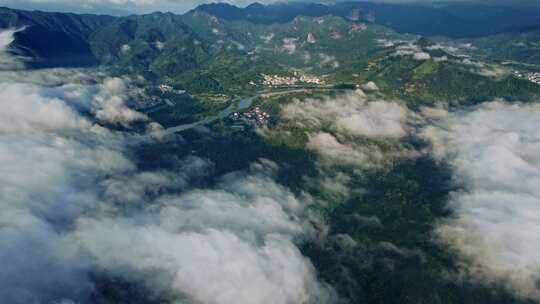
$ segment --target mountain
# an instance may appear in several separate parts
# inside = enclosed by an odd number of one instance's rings
[[[526,304],[539,303],[537,246],[520,246],[535,242],[539,210],[533,208],[540,196],[533,186],[539,179],[538,141],[540,86],[514,70],[518,67],[498,63],[496,55],[534,62],[539,39],[535,25],[509,33],[463,39],[421,36],[417,33],[440,33],[469,35],[491,29],[513,28],[513,20],[494,22],[508,12],[492,7],[471,12],[457,5],[429,6],[344,2],[334,5],[300,3],[267,5],[255,3],[243,9],[225,4],[204,5],[185,14],[157,13],[117,17],[1,10],[0,27],[20,30],[0,31],[0,104],[0,168],[4,168],[0,197],[1,248],[0,303],[113,304],[233,303],[408,304]],[[13,48],[29,57],[30,69],[23,69],[8,53]],[[523,48],[527,53],[504,53],[504,49]],[[69,67],[94,66],[88,70]],[[473,26],[486,19],[486,25]]]
[[[69,4],[67,1],[47,1],[33,1],[11,0],[0,0],[0,6],[3,6],[21,10],[52,12],[59,12],[81,14],[95,14],[100,15],[123,16],[129,15],[134,13],[122,8],[98,4],[95,0],[91,5],[83,5],[79,2],[71,0]]]
[[[90,36],[89,40],[93,53],[102,64],[129,67],[130,72],[142,72],[150,70],[156,72],[162,76],[173,74],[180,69],[196,68],[207,52],[200,43],[203,39],[197,36],[182,20],[182,16],[169,13],[155,13],[146,15],[135,15],[117,19],[102,27],[96,31]]]
[[[187,14],[197,11],[204,12],[224,20],[231,21],[237,21],[241,20],[248,21],[252,23],[261,24],[284,23],[292,21],[296,16],[307,16],[318,17],[332,14],[332,10],[330,6],[314,3],[281,3],[269,5],[263,5],[259,3],[255,3],[250,5],[245,8],[239,8],[233,5],[222,3],[202,4]]]
[[[529,28],[528,31],[516,33],[505,33],[468,40],[467,41],[477,48],[479,54],[488,58],[503,61],[512,61],[540,66],[540,27]]]
[[[241,95],[264,88],[263,75],[292,76],[299,73],[324,78],[327,85],[353,87],[364,81],[376,81],[384,93],[416,103],[424,103],[436,100],[447,101],[486,100],[494,96],[521,96],[524,100],[539,92],[526,81],[502,80],[493,76],[501,73],[495,69],[480,67],[483,63],[467,64],[440,49],[429,39],[423,38],[414,42],[414,37],[378,23],[387,24],[414,32],[415,27],[420,26],[430,33],[443,33],[458,15],[472,22],[505,13],[492,7],[481,12],[467,12],[457,6],[444,6],[444,10],[427,6],[344,2],[332,5],[302,3],[269,5],[253,4],[243,9],[223,3],[203,5],[183,15],[168,13],[157,13],[121,17],[35,12],[2,9],[1,27],[27,27],[24,31],[18,32],[15,47],[34,59],[30,65],[34,67],[103,65],[116,75],[143,75],[147,80],[166,83],[199,95],[226,96]],[[437,18],[440,22],[429,26],[430,18]],[[395,47],[385,47],[388,42]],[[392,23],[400,17],[400,23]],[[455,24],[460,28],[467,25]]]
[[[16,42],[14,46],[24,55],[33,58],[30,64],[34,67],[71,66],[88,66],[97,64],[98,62],[92,51],[88,40],[91,34],[114,20],[114,17],[97,15],[80,15],[68,13],[52,13],[48,12],[15,10],[6,8],[0,8],[0,28],[26,28],[16,33]]]
[[[540,7],[491,5],[468,3],[456,3],[432,5],[423,3],[409,3],[405,4],[393,3],[379,3],[355,1],[346,1],[329,5],[309,3],[295,3],[263,5],[256,3],[242,9],[229,4],[219,3],[201,5],[193,10],[207,13],[222,19],[232,21],[244,20],[254,23],[260,23],[264,24],[289,22],[298,16],[306,16],[317,17],[328,15],[343,17],[355,21],[371,22],[389,27],[399,32],[431,36],[445,36],[454,38],[475,37],[495,34],[503,32],[526,30],[528,27],[540,25],[540,21],[537,17],[540,13]]]

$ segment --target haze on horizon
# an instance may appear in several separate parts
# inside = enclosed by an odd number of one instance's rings
[[[0,6],[4,6],[18,9],[52,11],[82,13],[93,13],[119,15],[124,15],[134,13],[148,13],[156,11],[168,11],[176,13],[183,13],[202,4],[220,2],[232,4],[240,7],[244,7],[255,2],[263,4],[269,4],[277,2],[290,2],[294,1],[303,2],[311,2],[330,3],[344,1],[348,0],[315,0],[311,1],[295,0],[288,1],[270,0],[223,0],[219,1],[213,0],[0,0]],[[410,3],[431,3],[452,2],[473,3],[496,4],[519,5],[519,4],[528,5],[540,4],[534,0],[431,0],[364,0],[362,1],[379,2]]]

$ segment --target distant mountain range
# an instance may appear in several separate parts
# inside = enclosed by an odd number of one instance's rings
[[[343,1],[332,5],[327,5],[315,3],[293,3],[266,5],[255,3],[244,8],[239,8],[235,6],[223,3],[203,4],[192,11],[203,11],[226,20],[244,20],[256,23],[266,24],[287,22],[298,16],[310,16],[315,17],[327,15],[339,16],[354,21],[361,20],[387,26],[399,32],[431,36],[445,36],[453,38],[478,37],[504,32],[521,31],[540,24],[540,7],[515,7],[462,3],[452,3],[440,4],[436,6],[416,3],[403,4],[350,1]]]
[[[431,72],[454,78],[444,83],[454,83],[456,88],[463,88],[468,80],[479,78],[443,62],[422,65],[417,74],[411,74],[402,68],[418,68],[422,61],[395,58],[381,45],[380,40],[400,40],[413,38],[400,33],[427,36],[444,36],[452,38],[477,38],[495,34],[516,35],[536,31],[540,26],[540,9],[530,9],[464,4],[450,4],[437,6],[359,2],[340,2],[333,5],[310,3],[296,3],[265,5],[256,3],[243,8],[221,3],[202,5],[182,15],[170,13],[158,13],[117,17],[102,15],[39,12],[0,8],[0,28],[26,28],[16,33],[15,47],[18,53],[30,58],[29,65],[36,68],[55,67],[85,67],[102,64],[118,74],[139,74],[146,78],[182,87],[194,93],[217,93],[234,94],[252,89],[251,83],[265,74],[288,74],[294,68],[318,75],[330,77],[333,84],[358,82],[360,77],[375,77],[390,90],[401,91],[400,86],[407,85],[407,79],[428,79]],[[431,89],[437,88],[439,97],[449,96],[448,85],[438,88],[441,82],[427,83],[422,95],[436,94]],[[381,63],[381,71],[366,73],[375,62]],[[537,58],[517,51],[512,52],[532,61]],[[532,41],[536,35],[529,35],[530,48],[538,46]],[[485,80],[491,92],[493,85],[492,80]],[[492,38],[482,42],[491,47]],[[447,54],[436,54],[437,58],[445,58]]]
[[[116,17],[97,15],[83,15],[68,13],[53,13],[47,12],[15,10],[7,8],[0,8],[0,28],[27,28],[23,31],[16,33],[16,44],[18,51],[27,57],[33,58],[32,64],[36,67],[69,66],[90,66],[99,63],[90,48],[89,35],[113,21]]]
[[[107,60],[113,57],[103,54],[104,49],[101,45],[95,50],[91,49],[89,40],[92,34],[101,31],[110,24],[124,24],[119,37],[115,37],[118,43],[123,34],[130,35],[128,24],[149,19],[157,24],[175,19],[173,29],[180,29],[186,33],[190,31],[186,25],[179,26],[189,19],[194,24],[192,16],[196,13],[204,13],[225,21],[241,21],[264,25],[287,23],[299,16],[319,17],[328,15],[341,17],[351,22],[360,22],[383,25],[401,33],[408,33],[426,36],[444,36],[452,38],[463,38],[480,37],[503,33],[537,31],[540,27],[540,8],[530,8],[458,3],[441,5],[401,4],[343,1],[332,5],[298,2],[265,5],[255,3],[243,8],[223,3],[204,4],[183,15],[167,14],[139,15],[123,17],[117,17],[98,15],[25,11],[6,8],[0,8],[0,28],[17,27],[26,26],[27,30],[17,33],[17,44],[24,54],[35,59],[33,64],[37,67],[64,65],[86,66],[98,63],[98,57]]]
[[[155,22],[160,23],[157,16],[176,19],[178,23],[197,12],[204,13],[225,21],[244,21],[255,24],[279,24],[289,22],[298,16],[306,16],[317,17],[329,15],[342,17],[348,21],[380,24],[399,32],[430,36],[445,36],[453,38],[479,37],[508,32],[522,32],[540,29],[540,8],[533,8],[477,5],[461,3],[432,6],[417,4],[400,4],[344,1],[331,5],[312,3],[294,3],[266,5],[255,3],[244,8],[222,3],[204,4],[183,15],[162,14],[151,17]],[[88,40],[91,34],[114,22],[121,23],[127,20],[142,20],[150,17],[142,15],[127,17],[117,17],[97,15],[25,11],[6,8],[0,8],[0,28],[27,26],[28,30],[18,33],[17,44],[26,55],[38,59],[33,62],[38,67],[61,65],[73,65],[84,66],[96,64],[98,60],[92,51]]]

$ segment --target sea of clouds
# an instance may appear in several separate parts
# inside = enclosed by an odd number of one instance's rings
[[[361,178],[364,170],[375,169],[380,170],[392,160],[409,159],[424,155],[434,158],[443,165],[449,165],[453,172],[454,186],[458,190],[451,193],[448,207],[453,215],[449,218],[440,220],[433,231],[435,239],[459,253],[461,268],[451,270],[456,272],[455,279],[470,279],[486,284],[496,283],[506,285],[508,289],[520,297],[536,299],[540,298],[538,283],[540,278],[540,259],[537,253],[540,240],[540,139],[539,126],[540,108],[539,104],[510,103],[502,101],[487,102],[479,106],[448,109],[443,106],[424,108],[416,113],[407,109],[402,102],[386,100],[376,95],[366,95],[360,91],[335,97],[291,102],[282,109],[282,117],[309,133],[306,148],[315,152],[320,158],[319,166],[323,177],[318,182],[319,187],[344,200],[353,189],[349,188],[351,181]],[[407,135],[425,140],[429,147],[415,150],[400,143]],[[336,166],[348,168],[343,172],[336,171]]]
[[[438,117],[435,124],[427,127],[423,131],[423,136],[432,142],[434,155],[452,165],[456,182],[462,190],[453,193],[449,206],[455,217],[441,222],[436,229],[436,234],[446,243],[450,245],[469,260],[462,266],[465,274],[485,283],[500,281],[507,283],[509,289],[524,297],[538,299],[540,295],[538,284],[540,276],[540,258],[538,251],[540,236],[540,133],[538,133],[540,109],[539,104],[510,104],[499,101],[495,101],[474,108],[450,113]]]
[[[55,69],[36,71],[24,70],[24,59],[17,57],[10,47],[17,29],[0,32],[0,209],[0,303],[89,303],[99,290],[96,285],[96,275],[140,283],[153,295],[195,303],[331,303],[339,300],[333,289],[320,280],[310,260],[303,255],[297,246],[318,236],[313,224],[321,221],[308,207],[315,201],[308,194],[295,194],[274,179],[281,166],[263,158],[245,170],[221,176],[210,188],[194,186],[192,181],[211,172],[212,162],[194,155],[181,156],[164,167],[142,169],[137,154],[138,144],[148,149],[170,139],[180,146],[181,140],[139,135],[159,128],[147,116],[130,108],[139,79],[111,77],[99,70]],[[448,204],[453,216],[440,221],[434,229],[435,237],[462,256],[461,274],[484,283],[503,282],[520,297],[540,299],[538,284],[540,267],[537,249],[540,239],[540,136],[538,132],[540,108],[537,104],[508,103],[496,101],[474,107],[454,109],[427,108],[415,113],[399,101],[384,100],[377,95],[375,84],[369,86],[375,95],[366,96],[362,91],[331,98],[295,101],[284,108],[283,118],[309,130],[307,148],[320,157],[321,187],[348,196],[348,182],[358,176],[331,170],[337,166],[351,166],[362,170],[382,167],[387,159],[413,158],[419,153],[427,153],[452,168],[456,187]],[[406,136],[418,136],[430,144],[429,150],[413,151],[401,142]]]
[[[109,77],[101,71],[57,69],[36,71],[22,70],[21,62],[15,65],[10,46],[14,30],[0,33],[0,62],[9,62],[0,74],[0,206],[0,303],[92,303],[92,298],[100,297],[96,278],[119,278],[124,281],[141,283],[150,296],[196,303],[331,303],[337,298],[331,288],[318,280],[316,272],[310,261],[302,255],[296,244],[316,236],[311,222],[319,220],[306,210],[311,201],[308,195],[295,195],[274,180],[279,165],[267,160],[260,160],[244,171],[218,177],[218,182],[211,188],[193,187],[190,181],[211,171],[212,162],[193,155],[178,158],[166,167],[142,169],[136,152],[138,144],[148,149],[165,139],[139,136],[142,131],[131,126],[146,124],[150,130],[155,129],[147,116],[128,107],[136,79]]]

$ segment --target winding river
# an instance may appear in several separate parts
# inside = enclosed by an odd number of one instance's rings
[[[345,89],[323,88],[295,88],[297,89],[292,89],[269,92],[262,92],[253,96],[240,99],[235,101],[225,109],[214,115],[192,123],[179,125],[150,133],[149,136],[164,136],[188,130],[203,125],[211,123],[217,120],[225,118],[234,112],[243,110],[249,108],[257,97],[273,97],[286,94],[307,92],[310,91],[326,91],[330,90],[335,91],[352,91]]]

